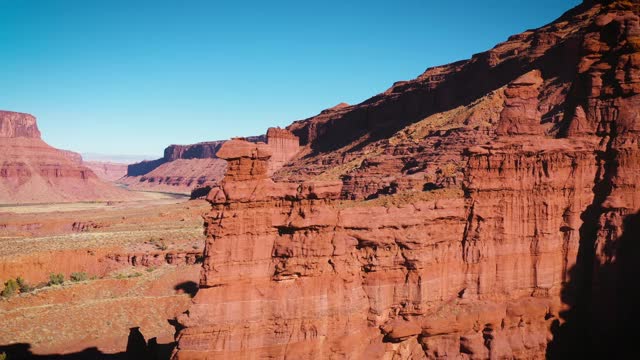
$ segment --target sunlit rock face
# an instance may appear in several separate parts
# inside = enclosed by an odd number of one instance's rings
[[[175,359],[277,358],[486,359],[509,358],[529,359],[621,355],[633,345],[621,324],[638,319],[632,282],[640,255],[636,249],[640,204],[639,102],[640,38],[639,6],[631,1],[590,2],[578,6],[550,25],[513,36],[491,50],[465,61],[430,69],[415,80],[396,83],[391,89],[358,105],[336,107],[287,128],[300,138],[303,148],[280,169],[272,173],[273,150],[267,145],[236,140],[224,143],[217,155],[228,162],[225,179],[207,195],[213,209],[205,218],[206,246],[199,290],[190,309],[182,318]]]
[[[126,191],[100,181],[92,171],[83,165],[81,156],[76,153],[51,147],[40,138],[41,134],[37,126],[36,118],[28,114],[6,111],[0,111],[0,203],[39,203],[96,200],[117,200],[129,197]]]

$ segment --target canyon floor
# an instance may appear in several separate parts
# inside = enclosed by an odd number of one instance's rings
[[[173,347],[175,327],[169,322],[186,309],[197,288],[204,237],[202,227],[202,215],[210,206],[203,200],[189,200],[185,197],[149,192],[135,194],[139,199],[133,201],[56,203],[21,205],[3,205],[0,209],[0,279],[3,283],[20,278],[26,286],[0,298],[0,353],[5,352],[14,358],[45,357],[60,354],[73,358],[91,358],[121,355],[140,339],[139,332],[148,340],[156,338],[156,353],[167,359]],[[50,274],[63,274],[64,282],[56,285]]]

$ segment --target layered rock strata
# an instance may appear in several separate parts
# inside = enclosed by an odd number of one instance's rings
[[[35,118],[31,115],[13,112],[1,111],[0,119],[0,203],[38,203],[72,201],[101,200],[120,200],[130,198],[128,192],[103,182],[89,169],[82,165],[80,154],[53,148],[40,139],[40,135]]]
[[[199,292],[182,322],[176,359],[216,358],[311,358],[462,359],[602,357],[619,357],[633,348],[634,340],[623,324],[639,319],[633,283],[637,272],[640,196],[636,181],[640,175],[638,62],[640,31],[640,4],[628,1],[588,1],[549,25],[520,34],[473,59],[427,70],[416,80],[396,83],[390,90],[358,105],[337,107],[288,127],[306,145],[298,159],[275,173],[273,181],[269,176],[271,150],[264,145],[235,141],[224,144],[218,155],[229,161],[225,180],[207,195],[213,207],[204,224],[208,235]]]
[[[210,188],[221,180],[225,172],[226,162],[218,157],[217,153],[225,141],[215,141],[188,145],[172,145],[166,148],[163,158],[129,165],[127,176],[118,182],[124,184],[133,189],[159,191],[189,194],[195,193],[194,197],[198,197],[202,190]],[[276,128],[270,128],[265,136],[258,136],[243,138],[251,142],[261,142],[265,140],[273,152],[274,159],[271,163],[270,174],[282,167],[299,152],[299,139],[287,130]]]
[[[92,170],[100,179],[113,182],[125,176],[127,172],[128,165],[123,163],[108,162],[98,161],[83,161],[84,165]]]

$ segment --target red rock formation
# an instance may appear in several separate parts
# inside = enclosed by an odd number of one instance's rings
[[[277,170],[283,167],[288,162],[294,158],[300,150],[299,141],[298,137],[287,130],[278,128],[269,128],[266,135],[267,143],[272,149],[273,154],[269,163],[270,168],[269,170],[269,174],[273,174]]]
[[[40,135],[34,116],[25,114],[3,111],[0,114],[1,135],[0,140],[0,203],[35,203],[92,200],[110,200],[131,198],[130,194],[123,190],[102,182],[96,176],[91,170],[81,165],[78,161],[78,154],[53,148],[40,139]]]
[[[194,159],[215,158],[216,153],[224,142],[225,141],[214,141],[210,142],[205,142],[189,145],[171,145],[164,150],[164,158],[166,162],[180,159]]]
[[[633,284],[637,278],[640,195],[637,182],[640,171],[640,86],[640,5],[633,1],[589,2],[578,6],[550,25],[521,34],[470,60],[430,69],[415,80],[397,83],[386,92],[357,105],[332,109],[287,128],[301,138],[305,155],[275,173],[276,183],[269,176],[270,149],[262,145],[235,141],[224,144],[218,155],[230,162],[223,182],[208,194],[213,209],[205,219],[207,240],[199,290],[188,313],[179,318],[183,326],[175,359],[272,358],[460,358],[467,359],[620,357],[634,347],[633,334],[624,331],[623,323],[640,319]],[[342,179],[325,184],[317,179]]]
[[[0,138],[18,138],[16,137],[34,138],[39,139],[41,134],[37,126],[36,119],[32,115],[21,113],[6,111],[0,111]]]
[[[224,161],[216,158],[208,158],[206,159],[180,159],[164,163],[151,171],[139,176],[127,176],[118,180],[117,182],[128,186],[128,188],[138,190],[167,192],[172,193],[190,194],[194,187],[202,186],[219,181],[223,176],[226,165]]]
[[[158,191],[188,194],[199,193],[198,189],[209,188],[219,182],[224,175],[227,164],[216,155],[221,146],[226,141],[216,141],[187,145],[172,145],[166,148],[164,158],[130,165],[128,169],[128,176],[118,181],[132,189]],[[265,139],[272,150],[274,161],[270,162],[270,174],[281,168],[299,152],[299,143],[298,138],[286,130],[277,128],[270,128],[265,136],[250,137],[246,139],[252,142],[259,142]]]
[[[222,177],[226,166],[225,162],[216,157],[216,153],[224,141],[213,141],[187,145],[171,145],[165,149],[163,158],[128,165],[126,177],[119,179],[119,183],[124,184],[133,189],[190,194],[194,188],[218,182]]]
[[[504,92],[505,98],[504,107],[500,115],[500,119],[497,125],[496,134],[501,135],[543,135],[543,128],[540,126],[542,115],[538,108],[540,94],[539,90],[544,81],[539,70],[532,70],[508,84]]]
[[[101,179],[107,181],[115,181],[123,177],[127,174],[128,164],[110,162],[94,161],[84,161],[83,164],[90,169]]]
[[[68,150],[58,150],[60,151],[72,162],[76,164],[81,165],[83,164],[83,159],[81,155],[79,153]]]

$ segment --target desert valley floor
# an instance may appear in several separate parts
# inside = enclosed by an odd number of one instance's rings
[[[25,294],[0,301],[0,354],[4,346],[10,349],[9,353],[35,354],[39,355],[80,352],[91,347],[108,354],[125,352],[131,327],[139,327],[146,339],[157,338],[158,344],[165,344],[165,358],[172,349],[166,345],[174,342],[175,327],[168,322],[187,309],[191,298],[197,289],[204,242],[202,215],[210,206],[203,200],[188,201],[188,197],[154,193],[140,193],[142,200],[111,202],[86,202],[0,206],[0,271],[4,278],[21,278],[34,289]],[[65,274],[64,284],[48,286],[50,274]],[[68,277],[73,273],[77,274],[74,280]]]

